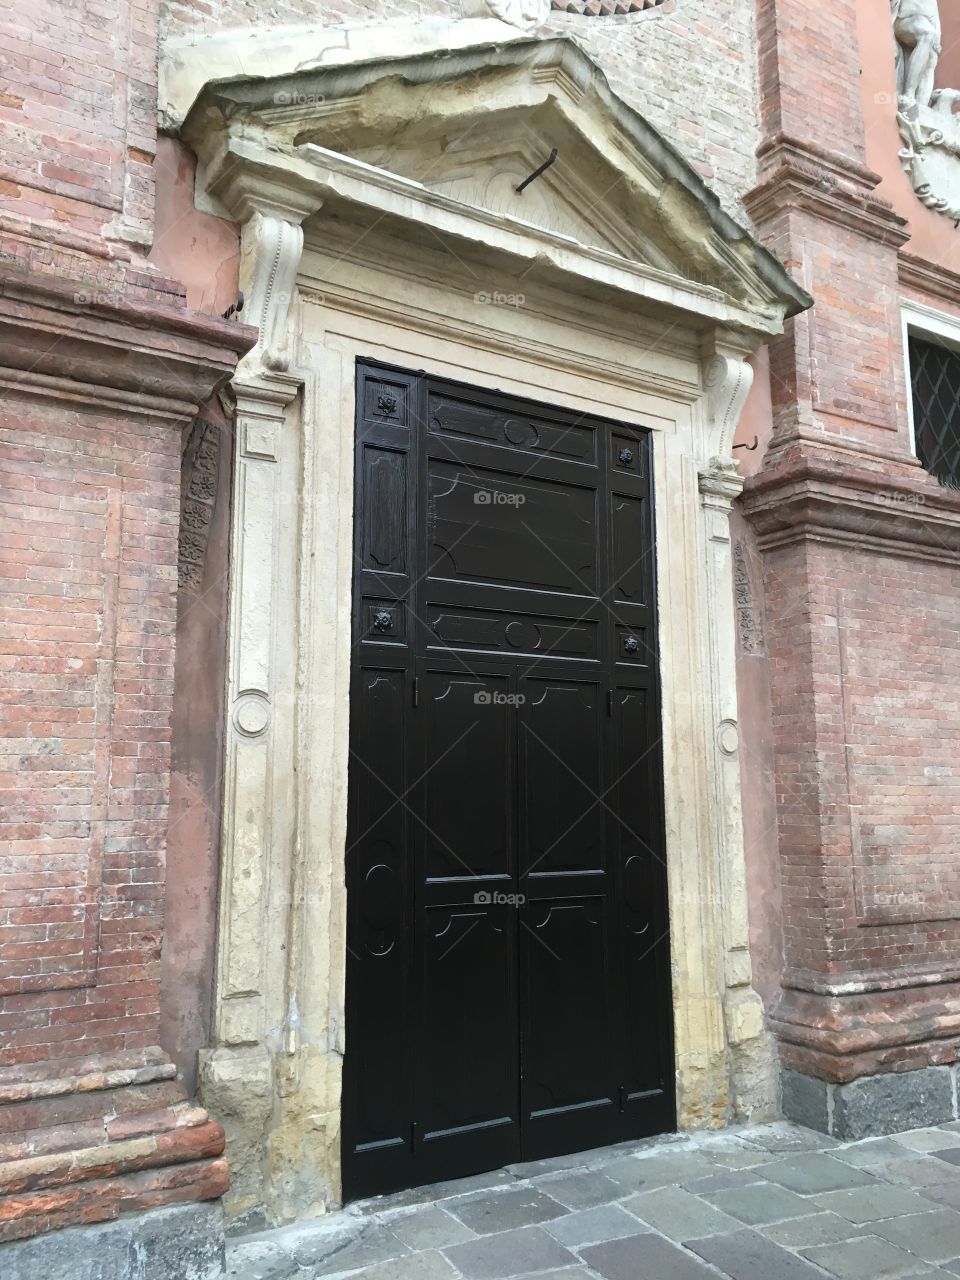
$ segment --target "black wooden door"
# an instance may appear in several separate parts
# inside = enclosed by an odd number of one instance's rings
[[[357,368],[356,506],[349,820],[347,842],[348,936],[343,1175],[347,1199],[668,1130],[674,1123],[672,1031],[663,836],[649,433],[645,431],[374,364]]]

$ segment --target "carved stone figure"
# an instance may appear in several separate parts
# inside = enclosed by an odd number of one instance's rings
[[[942,28],[937,0],[891,0],[891,12],[897,45],[898,124],[904,145],[898,155],[919,200],[930,209],[960,222],[960,118],[954,113],[960,94],[954,89],[934,89],[934,80],[942,45]]]
[[[938,0],[890,0],[897,46],[898,93],[904,105],[916,103],[924,107],[929,105],[933,96],[935,73],[942,46],[942,32]]]
[[[551,6],[551,0],[463,0],[463,14],[468,17],[494,17],[505,23],[526,31],[536,30],[545,24],[549,17]]]

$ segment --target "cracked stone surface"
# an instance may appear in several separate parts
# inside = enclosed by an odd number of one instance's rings
[[[523,1164],[462,1180],[359,1202],[316,1221],[229,1239],[227,1257],[230,1280],[492,1280],[840,1280],[955,1280],[960,1274],[960,1152],[957,1122],[948,1125],[846,1144],[787,1123],[665,1137]]]

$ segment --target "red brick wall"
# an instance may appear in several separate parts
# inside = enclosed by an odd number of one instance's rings
[[[150,0],[36,0],[29,5],[5,7],[5,20],[0,35],[0,125],[4,140],[0,160],[0,210],[74,231],[99,233],[112,226],[116,236],[121,221],[136,233],[148,238],[153,208],[153,158],[156,136],[156,73],[157,5]]]
[[[156,1044],[173,676],[180,440],[170,424],[6,396],[0,410],[0,531],[2,535],[0,645],[3,681],[1,837],[10,853],[0,867],[0,1062],[29,1062]]]
[[[863,117],[860,96],[859,50],[856,35],[856,0],[838,0],[817,4],[807,0],[757,0],[759,65],[762,125],[767,138],[783,133],[844,154],[853,159],[862,160],[864,149]],[[888,7],[881,4],[877,20],[889,21]]]
[[[904,557],[894,553],[812,541],[766,552],[767,630],[774,672],[774,714],[787,971],[838,975],[846,979],[914,969],[933,974],[955,968],[960,950],[960,805],[956,801],[960,766],[960,566]]]

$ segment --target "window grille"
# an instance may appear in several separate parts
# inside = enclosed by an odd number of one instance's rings
[[[909,352],[914,412],[914,423],[917,454],[923,466],[945,486],[960,489],[960,352],[912,336],[909,341]]]

